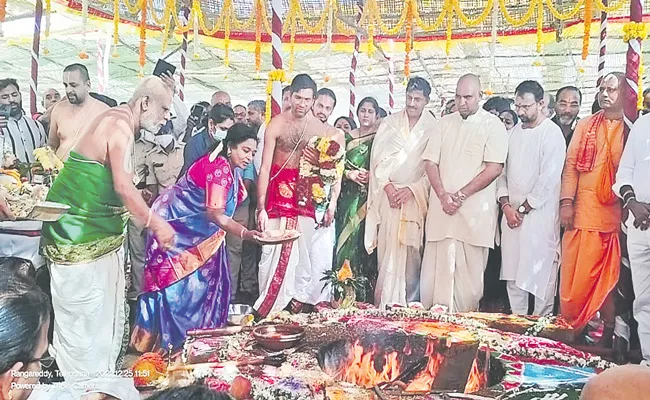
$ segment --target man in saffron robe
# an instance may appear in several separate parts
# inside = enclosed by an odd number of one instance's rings
[[[599,310],[605,324],[604,345],[611,345],[615,316],[615,310],[612,292],[619,278],[621,251],[619,239],[621,220],[621,206],[612,189],[615,174],[622,156],[624,139],[623,125],[623,95],[624,75],[620,73],[611,73],[602,80],[598,96],[601,111],[579,121],[568,149],[562,180],[560,207],[561,224],[565,229],[562,245],[562,262],[560,280],[561,313],[575,329],[582,329]]]
[[[375,289],[375,304],[381,306],[419,301],[420,293],[420,272],[422,260],[422,251],[429,185],[422,158],[429,139],[439,124],[432,115],[424,110],[429,101],[431,90],[429,83],[424,78],[416,77],[409,80],[406,90],[406,110],[384,118],[375,136],[370,158],[368,200],[365,236],[364,240],[366,249],[371,254],[376,248],[378,260],[378,278]]]

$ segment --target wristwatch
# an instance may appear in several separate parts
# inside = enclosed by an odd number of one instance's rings
[[[521,214],[525,214],[527,213],[526,208],[524,205],[522,205],[516,210]]]

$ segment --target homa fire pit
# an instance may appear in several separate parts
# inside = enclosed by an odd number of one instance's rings
[[[265,320],[261,324],[292,325],[304,328],[304,336],[299,346],[282,352],[286,360],[279,366],[266,365],[269,352],[259,347],[249,330],[227,336],[187,338],[182,359],[184,376],[170,375],[164,384],[199,382],[214,388],[227,390],[236,378],[250,380],[252,388],[248,397],[256,400],[277,399],[305,400],[312,399],[411,399],[464,398],[470,394],[476,398],[515,399],[531,390],[543,392],[562,392],[566,399],[577,398],[581,388],[589,377],[612,365],[597,357],[576,350],[560,342],[539,336],[571,337],[570,328],[561,320],[487,314],[448,314],[414,309],[358,310],[326,310],[319,313],[295,315],[280,314]],[[249,363],[250,358],[260,362]]]

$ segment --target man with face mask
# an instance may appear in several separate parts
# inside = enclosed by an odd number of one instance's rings
[[[562,241],[562,264],[560,280],[560,313],[577,332],[581,331],[598,311],[605,326],[602,337],[603,347],[612,346],[616,311],[613,294],[620,275],[621,249],[619,238],[621,223],[621,205],[613,192],[614,176],[622,156],[624,143],[624,100],[625,76],[621,73],[611,73],[602,78],[597,99],[602,110],[579,121],[568,149],[562,179],[560,203],[560,222],[565,229]]]
[[[109,108],[106,104],[93,98],[89,94],[91,85],[87,68],[81,64],[71,64],[64,69],[63,76],[63,82],[66,92],[66,99],[56,104],[51,113],[48,144],[62,161],[66,160],[69,153],[80,139],[81,135],[97,116],[101,114]]]
[[[478,310],[479,302],[483,295],[484,283],[484,272],[487,265],[489,249],[494,247],[494,241],[498,211],[496,205],[496,179],[501,174],[507,155],[508,137],[504,126],[497,116],[479,107],[481,88],[479,76],[468,74],[460,78],[457,85],[455,98],[458,112],[443,117],[440,122],[440,129],[432,135],[424,155],[427,173],[432,189],[429,196],[429,208],[426,227],[426,243],[421,280],[422,303],[428,308],[436,304],[447,306],[450,312],[465,312]]]
[[[579,119],[578,115],[580,111],[582,96],[581,92],[577,87],[571,86],[565,86],[557,91],[556,115],[551,120],[560,127],[565,138],[566,147],[568,147]]]
[[[119,362],[125,328],[125,285],[123,241],[126,233],[126,222],[129,214],[150,230],[157,247],[169,250],[175,243],[175,232],[169,224],[149,208],[133,183],[133,152],[135,137],[142,130],[152,133],[158,132],[170,117],[173,88],[167,85],[158,77],[149,77],[142,80],[127,104],[107,110],[87,126],[67,161],[65,167],[54,182],[46,200],[68,205],[69,211],[55,222],[44,223],[42,234],[43,251],[49,261],[53,307],[55,318],[53,343],[53,355],[67,383],[82,381],[90,376],[120,370]]]
[[[3,154],[7,152],[12,153],[20,163],[30,163],[34,162],[33,152],[36,148],[43,147],[47,141],[47,135],[41,123],[34,120],[26,115],[22,108],[22,98],[17,80],[12,79],[1,79],[0,84],[0,143]]]
[[[378,277],[374,295],[375,304],[382,308],[386,305],[397,304],[406,304],[410,302],[419,301],[420,291],[419,279],[422,262],[421,253],[423,237],[423,227],[427,210],[427,196],[429,185],[424,168],[423,153],[432,134],[439,123],[425,108],[430,99],[431,85],[422,77],[412,77],[406,86],[406,109],[384,118],[375,136],[370,157],[366,224],[364,242],[366,251],[370,254],[376,250],[378,261]]]
[[[515,92],[515,108],[521,123],[514,127],[509,136],[508,156],[503,172],[497,181],[497,196],[504,215],[501,226],[501,242],[502,258],[501,279],[507,281],[507,290],[513,314],[529,315],[529,293],[534,295],[533,315],[543,316],[553,311],[560,249],[559,202],[562,170],[564,166],[565,152],[564,138],[558,126],[543,114],[543,88],[536,81],[525,81],[518,86]]]

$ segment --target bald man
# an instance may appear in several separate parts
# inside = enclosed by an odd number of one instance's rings
[[[227,106],[232,108],[231,99],[230,95],[227,93],[223,91],[217,91],[212,95],[211,100],[211,107],[213,107],[218,104],[226,105]]]
[[[63,84],[66,90],[66,99],[56,104],[51,111],[48,144],[56,153],[59,158],[64,161],[68,158],[70,150],[74,147],[88,127],[97,117],[109,108],[106,104],[91,97],[89,91],[91,86],[88,71],[83,64],[71,64],[64,69],[63,76]]]
[[[426,242],[420,283],[422,303],[428,308],[436,304],[447,306],[451,312],[465,312],[478,310],[479,302],[483,295],[483,280],[489,249],[494,247],[494,241],[498,210],[496,204],[496,179],[501,173],[507,156],[508,138],[505,128],[498,117],[479,107],[481,92],[480,80],[476,75],[468,74],[460,78],[456,87],[455,103],[458,111],[443,117],[440,122],[440,129],[431,136],[423,157],[431,187],[426,226]]]
[[[57,363],[67,381],[87,377],[93,374],[119,370],[117,363],[121,351],[125,322],[125,286],[123,241],[126,233],[126,223],[129,214],[150,230],[156,238],[158,247],[168,248],[173,245],[175,235],[173,229],[164,219],[152,213],[133,183],[134,138],[142,129],[155,135],[169,118],[173,90],[157,77],[149,77],[142,81],[127,104],[105,111],[82,131],[77,145],[71,152],[65,167],[50,189],[46,200],[69,205],[69,211],[56,222],[44,223],[42,233],[45,254],[49,261],[53,307],[55,316],[53,345]]]
[[[583,389],[580,400],[650,400],[650,370],[647,366],[635,365],[626,365],[613,367],[590,379]]]

